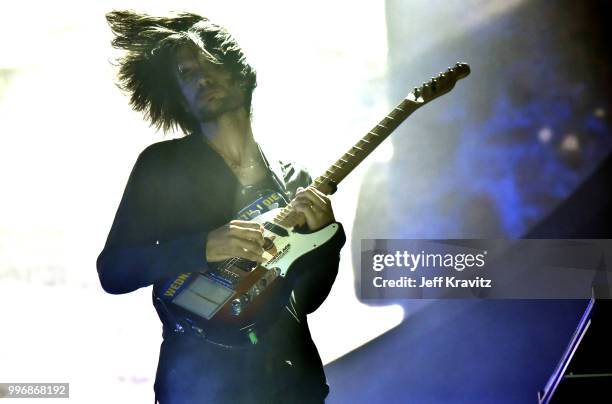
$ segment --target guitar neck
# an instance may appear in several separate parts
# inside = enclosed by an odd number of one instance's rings
[[[337,160],[321,175],[314,180],[313,186],[323,193],[328,195],[334,193],[338,184],[364,160],[369,155],[406,119],[421,105],[409,99],[405,98],[387,115]]]
[[[323,193],[328,195],[334,193],[338,184],[390,135],[397,127],[421,105],[411,100],[409,96],[401,101],[397,106],[337,160],[321,175],[314,180],[313,186]],[[292,227],[297,224],[298,216],[295,212],[287,208],[283,208],[275,221],[278,223],[287,227]]]
[[[322,193],[329,195],[335,192],[338,184],[390,135],[401,123],[420,107],[452,90],[457,80],[466,77],[470,72],[469,65],[462,63],[457,63],[454,67],[450,67],[444,72],[415,89],[373,128],[368,132],[321,175],[315,179],[313,186]],[[292,227],[298,223],[301,217],[290,208],[286,206],[273,221],[287,227]]]

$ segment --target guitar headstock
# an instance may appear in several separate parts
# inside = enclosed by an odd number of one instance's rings
[[[424,83],[420,87],[416,87],[406,98],[410,101],[421,106],[451,91],[454,87],[457,81],[465,77],[470,74],[470,68],[468,64],[462,63],[456,63],[453,67],[449,67],[446,71],[441,73],[437,76]]]

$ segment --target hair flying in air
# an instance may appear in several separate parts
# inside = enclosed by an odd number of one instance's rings
[[[163,17],[158,17],[126,10],[107,13],[106,18],[115,36],[112,42],[112,46],[125,52],[116,62],[118,66],[117,85],[130,96],[130,104],[134,110],[142,112],[151,125],[166,132],[178,128],[187,133],[197,129],[197,120],[184,106],[181,93],[175,78],[175,65],[174,56],[178,46],[195,46],[212,63],[223,65],[246,92],[246,108],[250,111],[253,90],[256,86],[256,72],[247,62],[244,53],[236,41],[225,28],[211,22],[207,18],[191,13],[178,13]]]

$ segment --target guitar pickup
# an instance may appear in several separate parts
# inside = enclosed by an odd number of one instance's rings
[[[250,272],[251,271],[257,267],[257,263],[249,260],[238,258],[234,264],[234,266],[246,272]]]
[[[237,285],[240,280],[238,276],[231,272],[226,270],[214,270],[208,272],[204,275],[208,277],[208,278],[229,288],[233,288]]]
[[[289,235],[287,231],[287,230],[282,227],[270,222],[265,222],[264,227],[271,232],[277,235],[282,237],[286,237]]]

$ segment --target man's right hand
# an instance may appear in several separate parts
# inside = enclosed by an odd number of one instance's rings
[[[262,256],[264,243],[263,232],[263,226],[257,223],[247,221],[233,220],[231,222],[208,233],[206,245],[206,260],[209,262],[223,261],[235,257],[237,257],[260,263],[265,262]]]

